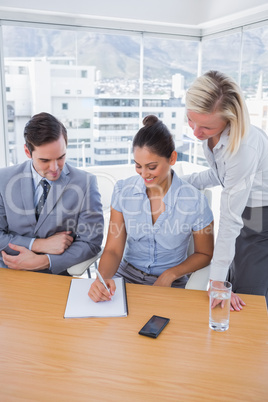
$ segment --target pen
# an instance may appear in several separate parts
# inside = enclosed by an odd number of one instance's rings
[[[95,271],[100,281],[104,286],[109,293],[110,293],[110,292],[106,284],[99,271],[96,269]]]

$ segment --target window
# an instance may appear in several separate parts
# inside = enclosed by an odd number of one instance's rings
[[[7,105],[7,112],[8,122],[14,122],[15,113],[14,112],[14,107],[10,105]]]
[[[203,39],[202,44],[202,72],[204,73],[209,70],[218,70],[231,76],[238,82],[239,80],[238,71],[239,73],[239,60],[241,40],[241,32],[232,34],[226,35],[210,39]]]
[[[245,94],[247,99],[261,99],[263,100],[268,97],[268,50],[267,45],[268,25],[257,28],[253,29],[253,28],[245,30],[243,36],[243,44],[241,86]],[[262,112],[262,106],[260,103],[260,112]]]
[[[94,115],[94,117],[103,118],[139,118],[139,113],[137,112],[95,112]]]
[[[191,132],[186,121],[184,108],[185,92],[198,73],[200,41],[174,35],[151,35],[139,32],[97,31],[80,27],[78,30],[66,27],[55,29],[54,25],[11,25],[1,24],[3,43],[3,53],[6,89],[5,94],[8,107],[8,137],[10,163],[14,164],[24,160],[24,151],[21,145],[21,128],[25,125],[32,115],[46,109],[58,118],[66,126],[71,147],[68,153],[68,161],[78,167],[86,164],[107,165],[128,163],[132,139],[142,124],[142,119],[149,114],[154,114],[165,123],[174,135],[175,145],[183,160],[190,160],[192,152]],[[203,38],[201,43],[202,51],[202,72],[212,69],[218,69],[230,75],[241,84],[254,124],[268,129],[268,49],[267,45],[268,23],[260,27],[246,27],[242,30],[238,30]],[[198,162],[203,163],[201,149],[198,144]],[[36,89],[43,95],[36,96]]]
[[[194,41],[175,39],[162,39],[161,37],[153,38],[146,34],[144,41],[144,86],[143,90],[145,95],[165,95],[171,98],[172,86],[172,81],[178,72],[183,72],[184,79],[180,83],[181,87],[176,89],[182,98],[185,90],[197,75],[198,61],[198,41]]]
[[[268,118],[267,114],[268,100],[268,50],[267,45],[268,25],[244,31],[244,41],[242,57],[243,62],[242,65],[241,86],[246,97],[246,102],[248,107],[251,120],[251,123],[263,129],[268,134]]]
[[[19,74],[23,75],[26,74],[27,74],[27,70],[26,67],[23,66],[19,66],[18,70]]]
[[[96,98],[95,103],[97,106],[107,106],[130,107],[134,106],[138,107],[139,105],[139,100],[137,99],[97,99]]]

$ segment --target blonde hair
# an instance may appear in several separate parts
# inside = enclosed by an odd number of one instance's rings
[[[234,154],[238,151],[241,141],[248,131],[250,122],[248,110],[241,90],[233,79],[218,71],[208,71],[207,73],[197,78],[189,89],[186,94],[186,109],[201,114],[209,114],[217,112],[221,114],[221,117],[228,122],[230,126],[229,139],[227,150],[230,154]]]

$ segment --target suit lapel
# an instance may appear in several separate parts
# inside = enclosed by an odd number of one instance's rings
[[[20,191],[22,202],[23,202],[24,212],[28,219],[31,226],[35,226],[36,222],[35,212],[34,201],[34,188],[32,175],[31,168],[31,163],[30,161],[26,163],[25,167],[22,172],[22,177],[20,181]]]

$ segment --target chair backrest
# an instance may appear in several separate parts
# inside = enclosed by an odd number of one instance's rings
[[[186,289],[199,290],[206,290],[208,289],[209,279],[210,269],[210,265],[209,265],[197,271],[196,271],[191,274],[185,287]],[[209,205],[211,208],[212,202],[212,193],[211,189],[204,189],[206,190],[202,191],[207,198],[208,200]],[[193,236],[191,236],[188,248],[187,254],[188,256],[194,253],[194,245]]]
[[[200,290],[208,290],[209,279],[210,269],[210,265],[207,266],[192,273],[188,280],[186,284],[185,289]]]

